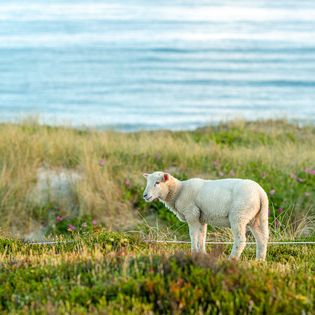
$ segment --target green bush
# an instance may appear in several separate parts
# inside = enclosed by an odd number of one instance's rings
[[[283,270],[277,266],[268,267],[264,264],[245,264],[222,261],[214,261],[211,256],[194,258],[185,254],[177,254],[172,256],[149,256],[127,257],[117,256],[96,261],[86,260],[54,265],[45,265],[33,266],[28,263],[20,264],[11,262],[3,265],[0,271],[0,313],[34,312],[39,313],[49,305],[58,312],[71,313],[75,311],[94,313],[128,312],[133,315],[140,311],[168,314],[237,314],[291,314],[312,313],[315,309],[315,279],[313,275],[314,262],[294,263],[294,268]]]

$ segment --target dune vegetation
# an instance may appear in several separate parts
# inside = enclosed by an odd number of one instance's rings
[[[0,242],[0,314],[7,314],[313,314],[315,310],[315,288],[314,263],[315,246],[300,245],[270,246],[267,257],[267,262],[254,262],[255,250],[253,246],[246,249],[243,260],[239,262],[225,260],[230,250],[230,245],[221,248],[208,246],[209,256],[194,257],[190,255],[188,245],[145,244],[139,239],[123,233],[98,230],[87,234],[75,237],[71,243],[62,243],[55,245],[33,245],[14,240],[2,238]]]
[[[56,313],[65,314],[154,314],[311,314],[315,312],[315,260],[315,245],[270,245],[266,263],[255,263],[255,247],[248,245],[240,262],[229,262],[225,259],[230,250],[230,244],[219,247],[208,246],[209,255],[204,257],[190,257],[189,245],[145,243],[143,240],[188,239],[187,228],[158,202],[146,203],[141,199],[145,183],[142,173],[162,169],[181,179],[196,177],[213,179],[231,177],[250,178],[259,182],[268,194],[270,201],[270,215],[271,240],[315,241],[315,127],[291,124],[286,121],[261,121],[253,122],[237,121],[190,131],[144,131],[129,133],[60,127],[43,126],[35,121],[30,120],[15,124],[0,124],[0,314]],[[208,240],[231,240],[230,230],[209,228]],[[62,241],[52,245],[35,245],[25,241],[41,239]]]
[[[311,234],[314,227],[315,181],[315,127],[301,127],[282,121],[269,121],[251,122],[237,121],[212,127],[203,128],[193,131],[146,131],[127,133],[42,126],[31,120],[19,124],[0,124],[0,209],[1,217],[0,226],[4,231],[21,237],[39,227],[48,227],[47,232],[67,230],[67,223],[78,229],[80,224],[96,222],[115,230],[124,230],[133,229],[138,223],[145,222],[141,218],[156,214],[165,221],[169,221],[178,228],[181,224],[157,202],[148,205],[141,199],[145,183],[142,173],[157,170],[167,171],[179,178],[199,177],[212,179],[230,177],[250,178],[259,182],[269,195],[270,201],[270,222],[276,233],[280,230],[286,230],[286,236],[294,237]],[[70,174],[74,174],[76,179],[71,182],[66,195],[61,191],[52,193],[47,186],[44,198],[36,198],[44,194],[43,189],[37,189],[40,172],[56,174],[66,177]]]

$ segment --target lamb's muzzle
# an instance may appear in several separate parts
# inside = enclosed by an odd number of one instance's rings
[[[147,202],[158,199],[166,205],[180,220],[188,223],[191,242],[192,252],[205,252],[205,247],[207,224],[218,226],[230,226],[234,237],[234,243],[230,257],[233,258],[239,258],[246,245],[246,227],[249,227],[256,240],[256,258],[264,260],[266,256],[268,237],[269,237],[268,218],[268,200],[267,195],[261,186],[252,180],[244,179],[236,179],[204,180],[199,178],[195,178],[184,181],[179,180],[167,173],[161,172],[155,172],[151,174],[144,173],[144,177],[148,180],[143,196]]]

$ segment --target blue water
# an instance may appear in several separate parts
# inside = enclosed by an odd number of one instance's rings
[[[43,123],[80,125],[125,130],[166,128],[175,129],[189,129],[211,123],[237,118],[251,119],[268,118],[286,118],[303,122],[315,122],[315,1],[310,0],[288,1],[199,1],[195,0],[177,1],[120,0],[116,1],[0,1],[0,121],[16,121],[35,114]]]

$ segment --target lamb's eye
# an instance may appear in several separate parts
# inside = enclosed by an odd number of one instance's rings
[[[155,186],[159,184],[160,184],[160,182],[156,182],[155,185]]]

